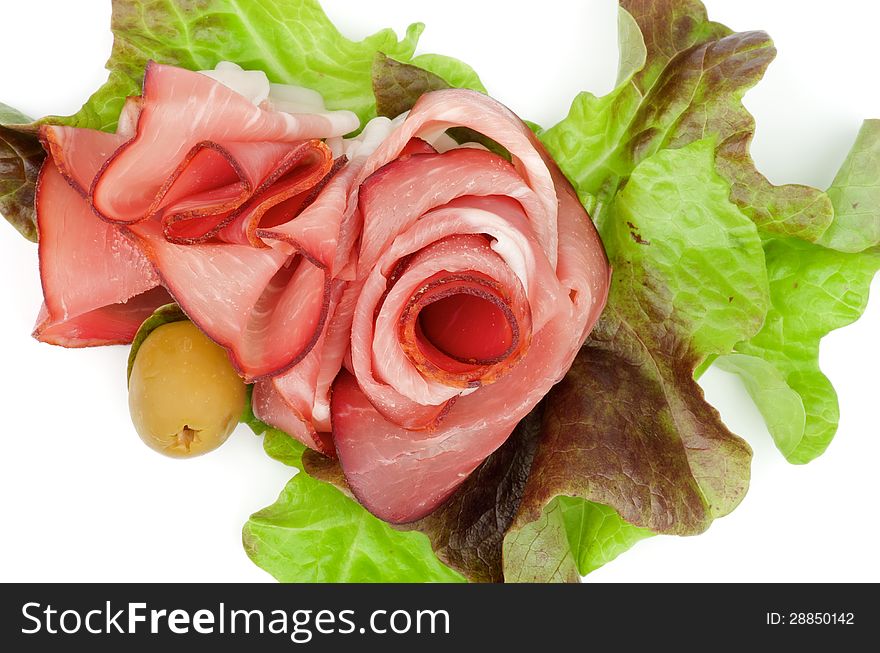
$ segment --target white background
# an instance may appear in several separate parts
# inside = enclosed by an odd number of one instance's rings
[[[272,579],[249,561],[240,545],[240,529],[250,513],[273,502],[291,473],[262,453],[260,440],[243,427],[216,453],[188,461],[169,460],[142,446],[128,419],[124,376],[127,348],[68,350],[37,343],[29,335],[40,301],[36,248],[0,224],[0,272],[2,294],[0,398],[4,422],[0,432],[0,579],[7,581],[259,581]],[[707,394],[732,429],[747,438],[755,452],[751,490],[741,506],[699,538],[653,537],[589,577],[593,581],[880,581],[877,551],[880,450],[877,376],[880,369],[880,299],[875,297],[862,321],[825,339],[820,363],[839,391],[842,417],[838,436],[825,456],[805,467],[789,466],[774,448],[760,418],[735,378],[713,370],[703,378]],[[753,153],[760,168],[776,183],[799,182],[826,187],[846,154],[863,117],[880,117],[880,53],[876,31],[880,14],[877,3],[855,0],[817,1],[709,0],[710,16],[736,29],[767,29],[781,51],[762,84],[745,98],[758,123]],[[492,94],[523,116],[547,126],[562,118],[577,91],[609,92],[616,73],[616,21],[614,0],[529,1],[420,0],[360,2],[325,0],[327,11],[348,37],[357,38],[389,25],[401,33],[407,24],[420,19],[428,24],[419,51],[453,54],[475,66]],[[0,99],[34,116],[73,113],[106,76],[102,66],[110,51],[109,0],[3,2],[3,34],[0,40]]]

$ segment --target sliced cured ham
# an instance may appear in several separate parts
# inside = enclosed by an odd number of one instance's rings
[[[357,118],[348,111],[327,112],[319,95],[269,85],[264,75],[228,64],[206,75],[151,63],[146,70],[143,96],[126,100],[115,134],[64,127],[45,127],[42,138],[55,163],[46,167],[41,198],[41,228],[46,309],[37,334],[47,339],[59,324],[103,306],[123,302],[161,284],[163,301],[171,297],[209,337],[226,347],[235,366],[247,381],[282,373],[303,361],[322,337],[330,306],[332,272],[346,193],[319,193],[344,165],[344,158],[337,164],[323,138],[338,137],[357,128]],[[107,333],[119,334],[121,316],[104,311],[76,324],[98,328],[104,318]],[[91,274],[112,280],[95,292],[94,284],[77,282],[78,266],[91,265]],[[55,342],[86,342],[88,333],[66,339],[59,332]],[[300,108],[315,107],[292,116],[273,107]],[[129,310],[124,316],[134,321],[144,316]]]
[[[507,149],[512,156],[514,167],[536,198],[540,208],[530,209],[530,220],[535,234],[552,266],[556,267],[558,252],[557,198],[554,181],[541,153],[543,149],[537,142],[532,133],[513,112],[486,95],[463,89],[451,89],[424,94],[418,101],[405,120],[376,150],[367,161],[361,173],[361,183],[382,167],[399,157],[414,137],[418,137],[431,141],[452,127],[468,127],[492,139]]]
[[[307,240],[323,243],[319,251],[312,251],[316,259],[330,271],[334,281],[324,332],[305,358],[286,372],[274,375],[255,384],[253,396],[253,411],[259,419],[290,434],[308,446],[329,456],[336,456],[331,437],[330,391],[348,353],[354,310],[363,285],[349,276],[355,265],[351,255],[361,227],[356,216],[348,215],[355,182],[367,158],[391,131],[395,124],[381,117],[370,122],[359,137],[336,144],[340,156],[326,184],[320,187],[320,195],[294,220],[274,228],[261,228],[256,234],[267,242],[278,241],[297,246]],[[431,153],[436,151],[421,139],[413,139],[407,153]]]
[[[356,278],[361,287],[352,323],[350,361],[333,386],[331,409],[334,445],[348,484],[362,504],[382,519],[398,524],[416,520],[435,510],[487,456],[500,446],[518,423],[566,372],[606,302],[611,273],[598,235],[570,186],[527,127],[506,108],[478,93],[455,90],[428,93],[364,163],[352,192],[358,209],[349,211],[362,225]],[[452,148],[441,153],[418,147],[417,137],[440,144],[444,130],[463,125],[492,138],[512,154],[512,162],[479,148]]]
[[[34,337],[45,343],[71,348],[125,344],[131,343],[142,323],[159,307],[169,303],[173,300],[163,288],[158,286],[123,302],[100,307],[77,316],[62,320],[51,317],[45,303],[41,308],[34,331]]]
[[[180,165],[200,143],[209,142],[228,146],[233,143],[292,143],[305,140],[343,135],[357,128],[358,118],[349,112],[295,115],[259,108],[248,98],[204,74],[150,62],[145,72],[142,103],[134,136],[116,151],[92,183],[90,198],[95,209],[105,220],[125,224],[135,223],[153,216],[162,209],[169,189],[168,183]],[[199,189],[203,192],[223,190],[226,179],[218,179],[216,187]]]
[[[330,435],[330,424],[329,395],[331,386],[342,365],[343,358],[348,346],[348,334],[350,326],[350,315],[353,304],[350,297],[343,301],[346,284],[336,283],[332,291],[328,313],[329,317],[316,344],[302,361],[287,371],[255,384],[253,392],[253,409],[256,416],[263,421],[288,433],[306,445],[328,456],[335,457],[335,452]]]
[[[50,151],[39,178],[36,199],[40,270],[44,302],[34,333],[37,339],[54,344],[79,347],[130,342],[141,323],[157,307],[170,301],[168,294],[158,286],[159,280],[150,263],[140,250],[114,226],[97,220],[87,201],[83,181],[92,177],[119,140],[114,135],[90,130],[44,127],[41,134]]]
[[[305,199],[312,190],[329,172],[333,163],[331,152],[321,141],[311,140],[297,143],[235,143],[224,146],[210,142],[200,143],[191,151],[166,183],[168,189],[163,199],[161,219],[166,240],[183,244],[195,244],[216,238],[221,241],[262,247],[263,243],[257,235],[257,229],[282,224],[298,213]]]
[[[364,276],[370,270],[395,237],[414,224],[429,209],[446,204],[456,198],[464,196],[474,197],[492,195],[513,198],[521,204],[524,210],[536,220],[543,220],[544,212],[539,198],[510,164],[498,155],[474,149],[455,149],[445,153],[405,155],[399,159],[386,165],[363,182],[359,194],[360,210],[363,215],[370,214],[370,219],[364,221],[359,260],[359,268]],[[391,193],[396,199],[395,203],[387,201]]]
[[[270,374],[282,372],[302,359],[317,341],[327,314],[329,283],[325,272],[290,247],[264,248],[224,243],[189,245],[170,243],[163,237],[158,224],[144,224],[131,228],[139,244],[158,272],[163,284],[190,318],[211,338],[228,349],[233,362],[244,377],[250,381]]]
[[[271,149],[258,142],[254,147],[235,146],[244,153],[232,159],[241,170],[253,170],[255,190],[230,214],[203,212],[216,199],[199,192],[191,196],[180,191],[171,221],[157,218],[132,224],[128,229],[156,270],[162,282],[189,317],[212,339],[227,348],[235,366],[248,382],[282,372],[301,361],[318,341],[328,312],[331,279],[328,269],[333,257],[325,249],[335,250],[339,220],[315,223],[310,216],[321,214],[325,199],[311,197],[312,192],[331,171],[333,164],[329,149],[320,141],[313,140]],[[179,208],[187,205],[189,214],[183,218]],[[269,166],[260,155],[269,152]],[[194,178],[205,179],[205,175],[193,173]]]
[[[573,190],[529,129],[509,110],[482,94],[457,89],[426,94],[407,115],[372,120],[356,138],[342,138],[358,126],[354,113],[326,111],[320,96],[309,90],[271,85],[265,75],[226,63],[204,74],[151,63],[146,72],[142,96],[126,100],[115,134],[63,127],[44,127],[41,136],[49,154],[37,187],[37,210],[44,303],[34,335],[45,341],[72,347],[129,341],[145,316],[171,297],[208,336],[226,348],[240,375],[254,384],[253,407],[256,416],[327,456],[337,456],[353,493],[374,514],[396,524],[416,520],[435,510],[504,439],[566,371],[603,308],[611,274],[598,235]],[[458,146],[445,132],[463,125],[495,141],[511,154],[509,161],[474,144]]]

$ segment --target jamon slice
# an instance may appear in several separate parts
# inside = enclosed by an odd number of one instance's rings
[[[61,174],[83,198],[87,198],[88,192],[96,174],[113,153],[125,142],[125,137],[117,134],[111,134],[97,130],[48,125],[42,125],[38,134],[54,165]]]
[[[167,293],[157,288],[159,281],[148,260],[117,228],[96,218],[74,180],[66,180],[50,154],[41,172],[36,200],[41,282],[43,287],[44,304],[34,335],[39,340],[65,346],[87,346],[130,342],[144,317],[169,300]],[[101,163],[91,150],[72,148],[78,164],[73,168],[87,179],[89,162]],[[84,132],[91,144],[101,139],[100,132]]]
[[[255,384],[252,402],[255,415],[268,424],[284,431],[309,447],[334,458],[335,452],[330,435],[329,408],[329,394],[331,384],[341,367],[344,355],[348,345],[348,332],[351,316],[351,299],[341,302],[345,292],[345,284],[335,283],[332,291],[327,321],[319,340],[304,359],[287,371]]]
[[[359,178],[361,183],[382,167],[400,157],[415,136],[428,140],[452,127],[468,127],[492,139],[507,149],[513,157],[513,167],[533,193],[539,208],[527,208],[534,233],[551,265],[555,270],[558,252],[557,200],[553,178],[548,165],[540,152],[541,146],[535,147],[536,140],[530,129],[509,109],[486,95],[463,89],[448,89],[424,94],[417,102],[406,119],[368,158]]]
[[[358,127],[356,115],[345,111],[285,114],[242,94],[206,75],[150,62],[146,70],[143,96],[126,99],[116,134],[62,127],[45,127],[41,134],[50,156],[43,174],[38,202],[45,306],[36,335],[74,344],[124,338],[130,329],[122,324],[169,295],[159,291],[120,310],[93,312],[131,300],[161,283],[186,312],[213,339],[228,348],[234,363],[249,381],[282,372],[304,359],[322,334],[330,300],[330,271],[336,253],[340,219],[322,208],[318,192],[335,168],[331,151],[319,138],[342,136]],[[100,333],[96,331],[104,319],[115,321]],[[62,326],[81,316],[67,333]],[[297,222],[306,207],[315,209]]]
[[[379,413],[360,388],[352,375],[343,372],[334,385],[332,396],[333,436],[339,459],[349,485],[360,502],[375,515],[392,523],[408,523],[429,514],[447,499],[477,466],[505,441],[515,426],[568,370],[580,345],[571,338],[572,315],[564,314],[554,319],[534,339],[524,359],[499,381],[474,393],[458,397],[436,428],[418,431],[408,430],[388,420]]]
[[[197,144],[205,142],[219,143],[228,147],[230,143],[290,143],[317,138],[340,136],[357,128],[358,121],[355,115],[347,112],[293,115],[259,108],[244,96],[203,74],[149,62],[145,73],[142,103],[135,135],[117,150],[94,181],[90,196],[95,210],[107,220],[125,224],[135,223],[156,214],[160,210],[167,182],[179,164]]]
[[[261,235],[269,230],[286,228],[298,233],[307,232],[294,241],[298,249],[324,265],[319,249],[326,242],[334,243],[337,235],[332,223],[321,233],[309,234],[306,225],[310,220],[301,214],[308,204],[315,199],[324,181],[333,170],[334,164],[331,150],[320,140],[309,140],[289,148],[260,183],[246,204],[236,211],[220,233],[221,239],[227,242],[248,243],[256,247],[266,247]]]
[[[387,249],[364,283],[353,322],[351,361],[360,386],[382,415],[392,422],[413,430],[434,427],[443,414],[446,402],[461,393],[461,384],[447,375],[446,383],[438,383],[440,375],[416,368],[420,363],[411,356],[408,362],[399,352],[406,346],[406,336],[396,330],[402,310],[410,297],[427,289],[431,278],[442,271],[468,279],[477,271],[496,282],[518,314],[528,315],[529,329],[520,329],[523,347],[528,346],[527,332],[540,329],[555,315],[570,308],[568,293],[560,284],[530,231],[523,213],[503,198],[467,197],[426,214]],[[487,383],[498,376],[491,371],[507,368],[523,353],[519,348],[497,364],[475,372],[473,387]],[[461,237],[468,234],[477,237],[485,233],[490,240],[479,238],[471,245],[462,244]],[[526,317],[516,320],[525,325]]]
[[[131,344],[141,324],[159,307],[169,303],[173,300],[165,289],[159,286],[138,295],[125,302],[104,306],[63,321],[52,321],[45,303],[41,308],[33,334],[40,341],[69,348],[74,348],[120,344]]]
[[[256,230],[263,225],[276,226],[296,217],[305,199],[312,190],[329,172],[333,164],[329,148],[317,139],[293,143],[235,143],[224,146],[209,141],[197,144],[167,181],[159,204],[165,236],[169,241],[184,244],[205,242],[215,238],[221,241],[263,247],[263,243],[256,235]]]
[[[424,95],[404,122],[369,158],[361,170],[359,213],[363,223],[359,276],[364,284],[354,315],[350,368],[335,380],[332,396],[333,439],[346,480],[357,498],[378,517],[397,524],[416,520],[435,510],[487,456],[504,442],[516,425],[566,372],[607,300],[610,272],[597,232],[565,179],[526,126],[507,109],[483,95],[453,89]],[[461,124],[499,141],[514,157],[511,165],[481,150],[453,150],[440,154],[401,154],[416,135],[426,138]],[[394,338],[388,335],[395,322],[400,327]]]
[[[336,244],[338,224],[311,223],[303,208],[312,215],[322,215],[323,196],[313,197],[313,193],[334,166],[329,148],[318,140],[287,144],[246,143],[224,148],[224,162],[246,172],[246,185],[257,190],[226,218],[221,214],[202,213],[218,195],[206,198],[205,193],[187,194],[205,175],[199,173],[192,160],[167,193],[174,196],[175,210],[187,205],[188,218],[174,212],[167,221],[146,220],[127,227],[159,274],[164,285],[186,313],[210,337],[228,349],[234,365],[248,381],[280,373],[303,360],[319,339],[328,311],[331,279],[326,266],[333,260],[323,252]],[[300,232],[299,239],[275,238],[266,243],[261,238],[264,228]],[[299,223],[312,224],[316,228],[300,228]],[[222,183],[212,188],[222,190]]]
[[[285,244],[270,248],[255,248],[248,245],[214,244],[180,245],[166,241],[157,222],[144,222],[130,227],[140,246],[158,272],[163,284],[188,316],[211,338],[228,349],[234,365],[246,380],[251,381],[284,371],[304,358],[318,340],[327,314],[330,286],[326,272]]]
[[[526,214],[542,216],[542,207],[536,195],[517,173],[513,166],[502,158],[489,152],[471,149],[456,149],[443,154],[436,153],[407,155],[383,167],[364,182],[359,190],[359,205],[364,223],[358,267],[362,275],[366,275],[394,238],[411,226],[426,212],[460,197],[493,196],[509,197],[520,203]],[[397,201],[387,201],[393,196]]]

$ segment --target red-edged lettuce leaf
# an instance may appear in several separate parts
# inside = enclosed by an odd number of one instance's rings
[[[710,136],[716,141],[718,170],[731,184],[731,198],[761,227],[769,232],[817,240],[832,221],[831,201],[820,191],[800,185],[773,186],[756,169],[747,151],[754,132],[754,120],[740,102],[745,92],[759,81],[776,52],[766,32],[734,32],[708,20],[702,3],[691,0],[622,0],[619,24],[621,59],[618,87],[602,98],[585,92],[577,96],[566,119],[539,135],[599,223],[603,218],[603,211],[638,163],[664,148],[676,148]]]
[[[876,123],[868,121],[828,194],[800,185],[772,186],[755,167],[748,152],[755,124],[740,102],[744,92],[760,78],[776,51],[763,32],[736,33],[708,20],[700,2],[668,0],[646,1],[623,0],[620,17],[621,67],[620,85],[605,98],[581,93],[566,120],[539,135],[594,213],[617,272],[607,311],[568,377],[545,401],[546,428],[516,524],[505,542],[505,562],[525,580],[558,579],[559,570],[576,565],[581,574],[591,570],[572,531],[575,520],[563,520],[561,506],[574,504],[588,520],[590,501],[613,505],[617,552],[640,539],[632,523],[669,533],[696,533],[737,503],[748,475],[744,450],[733,443],[691,378],[720,354],[719,364],[742,375],[762,411],[778,445],[791,462],[807,462],[825,449],[836,431],[838,412],[833,388],[818,368],[818,342],[827,332],[857,319],[864,309],[870,282],[878,266],[877,242],[880,176]],[[651,237],[643,226],[677,192],[684,203],[700,196],[682,184],[688,167],[675,171],[656,164],[707,136],[714,140],[715,169],[728,186],[730,201],[757,226],[763,245],[738,261],[725,260],[723,252],[695,266],[658,257],[669,234]],[[719,323],[743,327],[738,343],[710,328],[723,307],[715,293],[693,289],[694,279],[717,286],[718,275],[755,273],[763,265],[769,280],[759,321],[747,323],[732,312]],[[647,253],[634,262],[616,250],[627,232]],[[709,222],[692,225],[685,251],[699,250]],[[707,446],[687,447],[692,436],[709,437]],[[685,447],[661,456],[678,437]],[[732,231],[730,247],[744,254]],[[732,292],[728,299],[732,309],[741,299]],[[580,470],[570,469],[569,459],[580,460]],[[558,450],[567,452],[564,472]],[[688,486],[687,477],[692,471],[697,484]],[[619,485],[608,487],[609,474]],[[689,453],[701,461],[694,467]]]
[[[7,105],[0,103],[0,214],[27,239],[36,242],[37,238],[34,203],[35,185],[45,154],[39,141],[34,133],[20,127],[32,123],[29,118]]]
[[[762,414],[778,448],[791,463],[807,463],[825,451],[836,434],[839,416],[837,395],[831,383],[819,368],[819,341],[831,331],[852,323],[862,315],[867,304],[871,282],[880,264],[880,120],[867,120],[862,126],[851,150],[827,192],[835,214],[832,222],[816,243],[794,238],[766,237],[764,247],[770,283],[771,306],[761,331],[751,339],[737,345],[735,356],[719,358],[716,364],[723,369],[739,374]]]
[[[599,519],[588,503],[613,508],[612,522],[623,531],[624,546],[645,535],[631,525],[657,532],[683,535],[699,533],[739,504],[748,487],[750,448],[727,430],[693,378],[695,371],[708,357],[731,351],[737,343],[759,331],[768,307],[768,287],[760,237],[754,223],[729,198],[729,185],[715,171],[713,141],[699,141],[679,149],[661,151],[638,165],[606,211],[601,234],[615,271],[608,306],[567,376],[543,400],[543,432],[517,518],[504,543],[505,577],[534,581],[568,580],[560,571],[572,565],[583,575],[591,566],[572,548],[562,509],[579,510],[588,519]]]

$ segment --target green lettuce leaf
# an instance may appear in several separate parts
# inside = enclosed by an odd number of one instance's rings
[[[761,357],[735,353],[719,357],[712,363],[720,369],[739,375],[763,417],[778,449],[786,456],[790,456],[798,446],[803,438],[806,421],[806,412],[802,397],[789,386],[783,374],[771,363]]]
[[[880,244],[880,120],[865,121],[849,154],[827,192],[834,206],[835,218],[819,242],[824,246],[845,252],[857,252]]]
[[[31,123],[30,119],[11,107],[0,103],[0,214],[28,240],[37,242],[36,220],[34,203],[36,182],[45,154],[36,134],[17,127]]]
[[[768,282],[758,227],[729,198],[729,186],[714,169],[714,142],[705,139],[678,149],[661,151],[639,164],[607,210],[601,232],[614,272],[609,304],[568,374],[543,400],[543,432],[517,517],[504,542],[505,575],[530,580],[565,580],[553,576],[565,568],[594,569],[604,558],[581,553],[581,532],[594,533],[606,517],[612,530],[621,534],[612,553],[616,554],[647,534],[642,530],[683,535],[699,533],[739,504],[748,486],[751,449],[724,426],[717,412],[707,404],[693,376],[695,370],[708,356],[729,353],[737,343],[759,331],[768,307]],[[585,520],[563,518],[566,509],[580,511]],[[559,496],[573,500],[553,503]]]
[[[770,239],[765,245],[772,306],[761,331],[751,339],[737,345],[736,352],[765,361],[769,366],[734,369],[729,361],[721,360],[721,367],[738,372],[744,379],[746,387],[761,410],[780,451],[792,463],[807,463],[824,452],[836,433],[839,417],[837,396],[831,383],[820,370],[818,359],[820,339],[830,332],[854,322],[865,311],[871,281],[880,266],[880,249],[876,248],[860,253],[845,253],[794,239]],[[769,403],[765,395],[779,392],[780,377],[801,399],[806,415],[799,434],[793,432],[799,421],[790,422],[792,402]]]
[[[653,535],[652,531],[634,526],[626,522],[610,507],[576,498],[560,496],[555,499],[559,507],[559,514],[562,520],[569,543],[569,548],[572,553],[580,575],[586,575],[609,562],[641,540]],[[554,508],[551,503],[550,512]]]
[[[781,453],[792,463],[807,463],[825,451],[837,431],[839,412],[837,397],[832,385],[820,370],[818,358],[820,340],[831,331],[853,323],[864,312],[872,279],[880,266],[880,249],[876,244],[880,238],[880,121],[870,120],[864,123],[850,152],[827,193],[833,207],[834,219],[817,244],[793,238],[766,237],[764,248],[770,282],[771,306],[762,329],[756,336],[736,347],[737,355],[717,360],[718,367],[738,374],[767,422],[768,429]]]
[[[139,94],[145,64],[150,59],[194,70],[211,69],[221,60],[233,61],[248,69],[264,70],[272,82],[302,85],[321,92],[330,108],[353,110],[364,122],[375,115],[375,104],[370,84],[370,68],[377,51],[406,62],[412,58],[423,24],[411,24],[400,42],[392,30],[386,29],[357,42],[345,38],[330,21],[316,0],[204,0],[197,2],[182,0],[114,0],[112,22],[114,45],[107,67],[110,72],[107,83],[92,96],[78,113],[68,118],[52,118],[52,122],[108,130],[113,129],[126,96]],[[451,59],[423,58],[427,65],[468,78],[473,71],[454,65]]]
[[[463,582],[463,577],[437,560],[427,536],[417,532],[400,532],[372,515],[354,500],[332,485],[299,471],[288,483],[274,504],[253,514],[243,528],[243,546],[253,562],[282,582]],[[301,471],[304,446],[281,431],[267,428],[264,437],[264,447],[268,455]]]
[[[609,562],[641,540],[653,535],[652,531],[634,526],[623,520],[613,508],[576,497],[558,496],[549,503],[538,519],[525,525],[505,549],[505,582],[579,582],[580,578]]]
[[[520,422],[506,442],[476,469],[446,503],[425,518],[409,524],[395,526],[398,530],[417,531],[426,535],[440,560],[473,582],[500,582],[505,579],[502,558],[502,545],[503,539],[518,510],[538,440],[541,435],[542,422],[540,409],[535,409]],[[351,496],[338,462],[308,450],[303,457],[304,468],[307,473],[334,485]]]
[[[243,529],[243,544],[248,555],[257,564],[281,582],[461,582],[460,576],[437,560],[426,537],[417,532],[403,533],[393,530],[334,487],[300,473],[288,482],[276,503],[252,515]]]
[[[754,132],[754,120],[741,103],[744,93],[759,80],[776,53],[770,38],[763,32],[734,33],[720,24],[709,22],[701,2],[686,0],[623,0],[619,18],[620,60],[619,86],[602,98],[585,92],[577,96],[566,119],[539,135],[576,189],[598,223],[603,221],[603,212],[638,163],[665,148],[677,148],[707,137],[716,139],[719,171],[731,184],[731,197],[763,230],[815,240],[827,229],[832,217],[830,200],[823,193],[803,185],[772,186],[755,168],[747,150]]]

